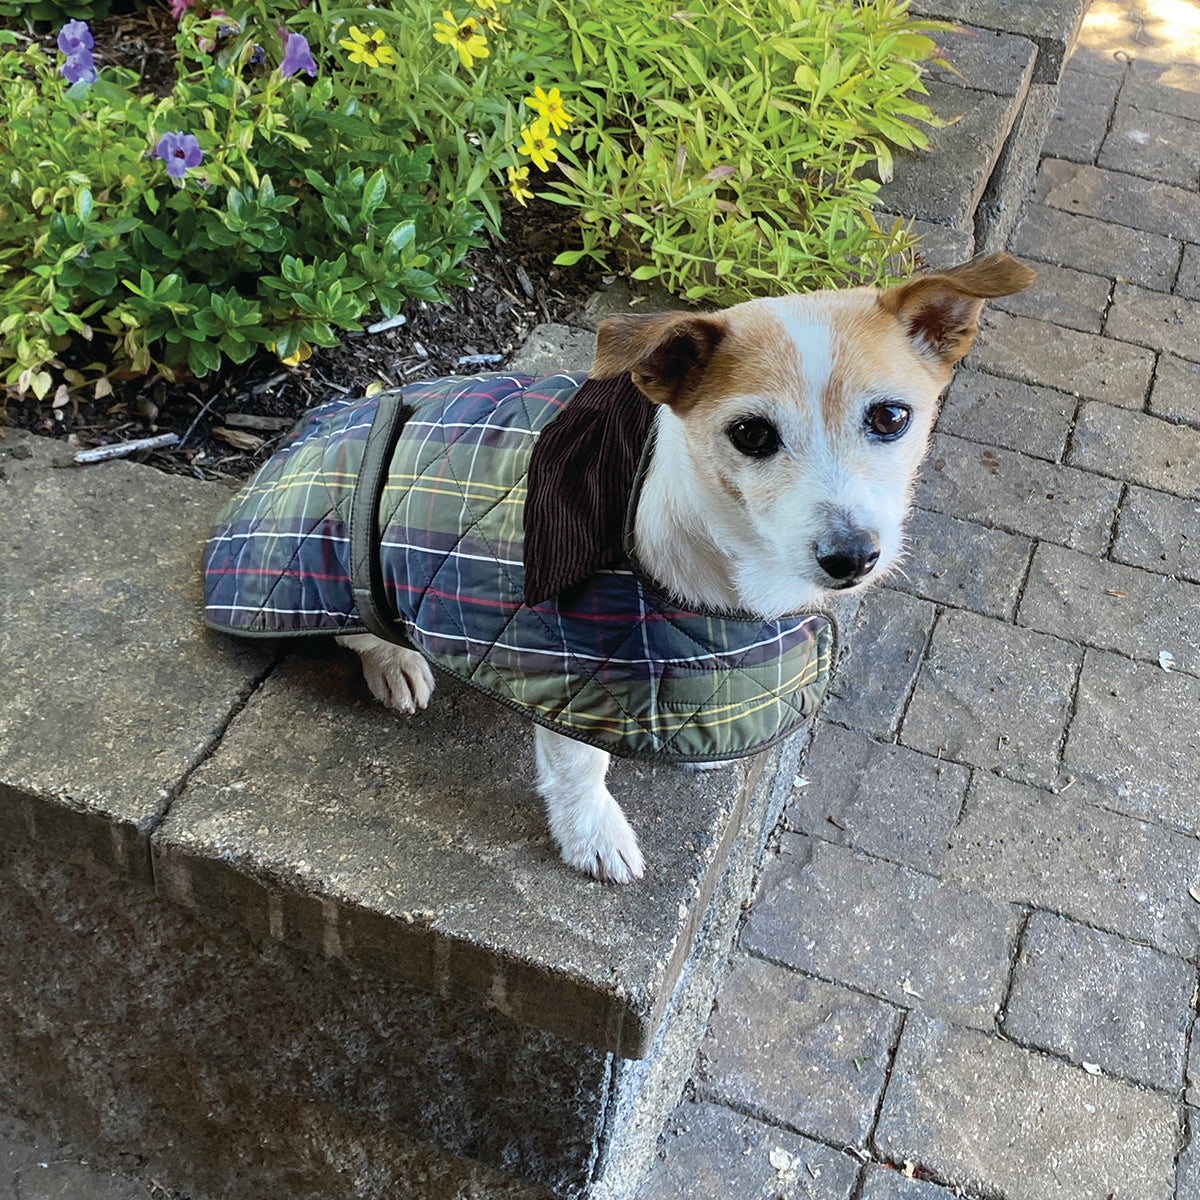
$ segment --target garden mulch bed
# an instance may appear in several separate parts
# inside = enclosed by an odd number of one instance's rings
[[[551,260],[568,239],[569,213],[550,203],[533,201],[528,210],[505,213],[506,240],[471,252],[466,261],[474,277],[474,287],[449,291],[446,304],[411,301],[402,310],[406,323],[379,333],[346,334],[338,347],[314,350],[312,358],[297,367],[286,367],[268,353],[210,376],[169,382],[155,375],[131,381],[100,402],[78,401],[52,411],[48,402],[10,400],[0,422],[6,423],[65,440],[73,450],[173,431],[183,439],[181,445],[131,456],[165,470],[205,478],[245,478],[266,459],[302,412],[337,395],[359,394],[375,380],[389,387],[436,376],[499,369],[539,322],[570,322],[602,280],[597,270],[556,268]],[[480,356],[503,356],[493,362],[469,361]]]

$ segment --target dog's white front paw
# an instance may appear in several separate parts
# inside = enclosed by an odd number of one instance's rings
[[[338,637],[339,643],[357,652],[361,658],[364,678],[373,696],[386,706],[408,714],[425,709],[435,688],[435,678],[429,665],[422,655],[413,649],[384,641],[373,634]]]
[[[570,815],[558,822],[551,813],[551,831],[560,846],[564,862],[602,881],[618,883],[627,883],[644,876],[645,863],[635,832],[606,788],[601,787],[599,793],[571,807]]]

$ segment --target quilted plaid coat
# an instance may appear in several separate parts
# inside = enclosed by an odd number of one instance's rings
[[[707,762],[752,754],[787,736],[811,718],[827,684],[834,630],[825,616],[805,615],[769,621],[690,611],[660,591],[626,558],[541,603],[528,604],[524,594],[524,508],[531,451],[540,433],[574,396],[584,377],[564,374],[536,381],[518,375],[441,379],[372,398],[334,401],[308,413],[294,434],[220,514],[205,555],[206,620],[212,628],[252,637],[373,632],[416,647],[435,665],[550,728],[617,754]]]

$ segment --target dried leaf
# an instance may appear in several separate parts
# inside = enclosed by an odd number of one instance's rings
[[[382,382],[378,380],[374,380],[366,386],[365,395],[369,397],[376,395],[382,392],[384,386]]]
[[[96,382],[94,392],[94,397],[98,401],[112,394],[113,390],[111,383],[107,376],[102,376]]]
[[[58,385],[52,403],[52,408],[57,409],[65,407],[70,401],[70,394],[66,383]]]
[[[263,438],[253,434],[239,430],[219,426],[213,428],[212,435],[237,449],[244,451],[252,451],[258,449],[264,442]]]

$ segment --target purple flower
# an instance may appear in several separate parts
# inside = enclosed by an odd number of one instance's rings
[[[89,50],[82,48],[68,55],[59,70],[69,83],[74,84],[82,81],[90,83],[96,81],[97,77],[93,56]]]
[[[201,163],[203,156],[198,140],[194,135],[175,131],[164,134],[155,147],[155,155],[167,163],[167,174],[175,179],[181,179],[189,168],[197,166]]]
[[[59,32],[57,39],[58,49],[65,55],[69,57],[78,55],[82,52],[90,52],[94,47],[94,38],[86,22],[81,20],[71,20],[64,25]]]
[[[256,44],[248,61],[249,65],[259,65],[265,60],[265,51],[263,47]]]
[[[317,67],[306,37],[300,34],[285,31],[286,41],[284,57],[280,65],[280,70],[283,77],[289,77],[303,70],[315,78]]]

